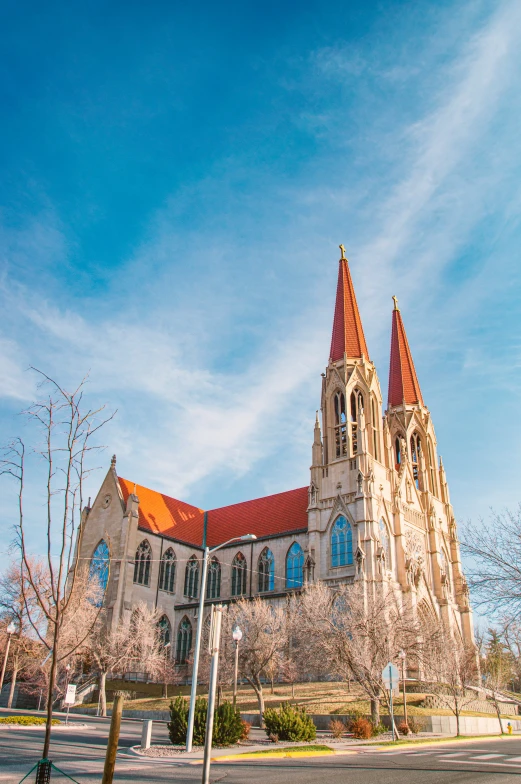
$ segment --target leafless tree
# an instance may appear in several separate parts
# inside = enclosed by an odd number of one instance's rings
[[[502,735],[504,731],[500,701],[501,693],[512,679],[513,669],[513,658],[500,632],[493,628],[488,630],[487,636],[482,650],[481,665],[481,673],[484,686],[489,689],[494,704]]]
[[[259,598],[251,600],[241,600],[234,604],[229,606],[225,626],[230,631],[225,634],[225,639],[231,640],[231,629],[235,624],[239,625],[243,632],[243,637],[239,646],[239,672],[253,688],[257,698],[261,722],[264,712],[264,698],[262,681],[273,660],[278,658],[281,652],[287,648],[288,634],[287,607],[270,605],[266,600]],[[229,662],[233,661],[232,656],[227,656]]]
[[[442,622],[433,624],[429,636],[429,643],[425,647],[423,662],[425,676],[431,683],[429,688],[437,695],[439,699],[456,717],[457,735],[460,736],[460,722],[461,712],[472,702],[477,698],[475,689],[478,685],[479,677],[478,658],[475,646],[463,642],[457,631],[453,634]]]
[[[31,450],[27,450],[23,439],[15,438],[6,449],[0,467],[1,473],[15,478],[17,486],[18,521],[16,527],[16,544],[19,550],[21,565],[37,604],[37,614],[44,616],[46,624],[45,634],[41,632],[28,601],[26,605],[29,621],[43,645],[51,652],[48,689],[46,729],[42,757],[47,757],[49,752],[54,692],[59,664],[74,651],[68,646],[65,651],[61,642],[66,618],[78,596],[77,589],[81,574],[80,561],[74,558],[75,546],[79,552],[81,546],[82,528],[78,525],[84,504],[84,481],[90,472],[89,459],[99,447],[95,443],[100,430],[112,416],[104,416],[104,408],[83,408],[85,378],[73,392],[69,392],[43,373],[37,370],[42,380],[40,387],[43,397],[23,413],[37,436]],[[33,453],[45,464],[45,477],[42,495],[45,499],[45,525],[47,541],[46,574],[41,582],[34,571],[29,550],[24,509],[25,488],[30,480],[32,494],[36,494],[39,472],[36,472],[34,482],[26,473],[32,463],[28,459]],[[82,629],[85,640],[91,631],[90,627]],[[77,638],[76,647],[81,646],[83,639]]]
[[[382,678],[382,672],[387,662],[398,662],[400,651],[404,650],[410,659],[419,656],[421,651],[420,628],[411,609],[400,604],[394,594],[383,585],[377,586],[374,594],[358,583],[341,586],[334,590],[321,582],[307,586],[296,603],[294,613],[299,616],[301,646],[308,651],[309,662],[319,659],[326,662],[330,672],[346,682],[352,679],[360,685],[370,701],[372,722],[376,724],[380,723],[380,707],[382,699],[389,705],[389,696]]]
[[[511,619],[519,617],[521,610],[521,504],[516,511],[507,510],[501,513],[492,512],[489,521],[480,520],[477,524],[468,523],[463,527],[462,540],[462,550],[470,556],[467,577],[476,604],[489,612],[499,613]]]

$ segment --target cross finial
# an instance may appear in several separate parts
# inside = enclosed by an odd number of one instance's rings
[[[394,309],[395,311],[399,311],[398,304],[398,300],[396,296],[394,295],[393,294],[392,298],[394,302]]]
[[[340,243],[339,248],[341,251],[341,259],[346,259],[345,252],[345,248],[343,244],[341,244]]]
[[[116,457],[115,453],[112,457],[111,462],[111,467],[114,468],[115,468],[116,464]]]

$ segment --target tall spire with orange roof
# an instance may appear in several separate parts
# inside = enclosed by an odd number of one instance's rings
[[[341,256],[339,263],[339,269],[336,298],[330,354],[331,361],[339,361],[345,354],[350,358],[359,358],[364,357],[369,360],[369,355],[366,343],[351,276],[344,246],[340,244]]]
[[[389,407],[405,404],[423,404],[422,395],[400,311],[397,304],[397,299],[394,295],[394,307],[392,319],[392,330],[389,381],[388,402]]]

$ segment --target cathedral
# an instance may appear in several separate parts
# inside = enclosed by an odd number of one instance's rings
[[[143,601],[161,608],[163,634],[178,665],[187,662],[197,618],[203,548],[225,544],[210,560],[206,590],[206,603],[258,596],[277,602],[309,581],[322,581],[333,585],[358,579],[370,586],[386,580],[395,592],[406,596],[420,615],[442,617],[455,633],[469,643],[474,637],[467,584],[462,569],[456,524],[431,416],[422,395],[397,298],[393,298],[388,396],[385,412],[378,375],[369,355],[348,262],[341,247],[329,361],[322,376],[320,411],[315,420],[309,484],[304,487],[211,510],[204,510],[118,475],[115,456],[93,504],[84,510],[78,556],[103,585],[110,625],[130,614],[135,603]]]

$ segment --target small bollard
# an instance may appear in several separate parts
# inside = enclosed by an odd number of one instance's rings
[[[153,722],[152,720],[144,720],[143,723],[141,742],[141,749],[146,749],[150,748]]]
[[[508,722],[507,727],[507,731],[509,735],[511,735],[513,731],[513,730],[512,726],[510,722]]]

